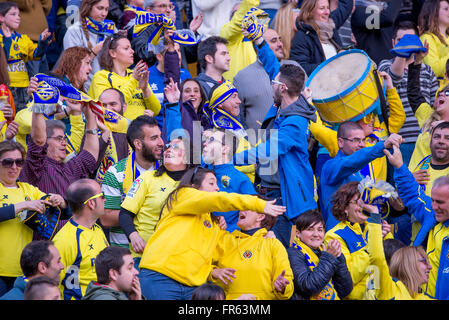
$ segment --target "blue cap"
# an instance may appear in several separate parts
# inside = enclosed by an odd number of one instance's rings
[[[427,50],[423,45],[420,39],[417,35],[411,34],[405,34],[398,43],[389,51],[396,56],[404,58],[410,58],[411,54],[422,52],[426,52]]]

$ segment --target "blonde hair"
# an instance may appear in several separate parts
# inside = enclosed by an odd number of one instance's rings
[[[441,115],[434,111],[430,117],[424,123],[422,127],[422,132],[431,132],[432,126],[432,125],[434,122],[442,120]],[[449,84],[447,85],[437,92],[437,97],[439,92],[449,90]]]
[[[293,38],[295,34],[294,27],[293,14],[294,16],[293,10],[296,6],[296,2],[291,2],[282,5],[278,10],[274,18],[274,29],[279,35],[283,44],[284,58],[289,59],[291,45]]]
[[[391,258],[389,267],[391,276],[400,280],[406,287],[413,298],[419,293],[421,292],[421,284],[417,276],[419,273],[419,264],[418,260],[424,258],[426,259],[427,263],[429,263],[429,261],[426,253],[422,246],[414,247],[416,246],[407,246],[397,250]]]

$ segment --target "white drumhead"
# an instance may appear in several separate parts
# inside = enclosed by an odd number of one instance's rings
[[[309,86],[312,91],[312,99],[326,99],[334,96],[340,94],[352,86],[363,76],[369,62],[368,58],[362,53],[355,52],[343,55],[329,62],[320,69],[311,80]]]

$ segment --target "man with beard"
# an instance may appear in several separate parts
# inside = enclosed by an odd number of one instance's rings
[[[449,174],[449,121],[444,121],[440,123],[433,129],[431,137],[430,146],[431,154],[423,158],[412,172],[413,174],[417,171],[422,172],[421,170],[425,170],[427,175],[422,174],[418,175],[414,175],[416,180],[425,191],[428,196],[430,196],[434,180],[442,176],[445,176]]]
[[[274,104],[269,110],[260,128],[266,130],[265,139],[258,146],[235,155],[235,164],[257,163],[257,173],[260,179],[259,193],[269,198],[275,198],[288,208],[285,214],[279,216],[272,230],[285,247],[289,247],[291,233],[291,229],[295,222],[297,216],[304,212],[318,208],[314,196],[314,177],[312,168],[309,161],[308,142],[310,126],[310,121],[316,121],[316,109],[306,101],[306,99],[301,93],[304,84],[305,74],[302,68],[291,64],[286,64],[281,66],[278,73],[272,82]]]
[[[104,177],[102,189],[106,199],[105,204],[105,215],[100,218],[102,226],[111,228],[109,235],[110,245],[115,245],[128,247],[129,243],[127,238],[119,226],[119,213],[121,204],[133,182],[137,178],[145,171],[157,169],[158,165],[157,161],[161,159],[164,143],[161,137],[161,132],[155,118],[144,115],[133,120],[130,124],[127,131],[127,136],[128,142],[133,151],[129,156],[123,159],[113,166],[109,168]]]

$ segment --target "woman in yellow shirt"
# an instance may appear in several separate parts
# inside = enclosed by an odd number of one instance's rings
[[[420,32],[420,38],[423,43],[427,42],[429,46],[428,55],[424,58],[423,62],[431,67],[441,84],[444,80],[446,68],[446,62],[449,57],[449,0],[431,0],[424,3],[421,10],[418,21],[418,25]]]
[[[240,211],[237,226],[241,229],[233,231],[230,235],[225,236],[217,245],[216,255],[214,257],[214,268],[211,273],[212,281],[224,289],[227,300],[237,299],[244,294],[252,294],[257,300],[288,300],[294,292],[293,275],[286,249],[278,239],[267,237],[268,230],[272,228],[276,221],[275,217],[249,210],[247,211]]]
[[[217,245],[226,233],[223,221],[212,216],[210,212],[223,212],[235,210],[249,210],[277,216],[285,212],[285,207],[275,205],[273,201],[266,201],[254,196],[223,192],[219,192],[214,172],[199,166],[188,170],[181,180],[178,187],[169,195],[163,208],[161,218],[152,237],[148,241],[141,259],[139,277],[143,295],[149,299],[161,299],[165,300],[182,299],[189,300],[194,289],[206,282],[212,270],[212,259]]]
[[[161,106],[159,101],[150,88],[148,81],[149,74],[147,65],[142,61],[138,62],[132,71],[129,67],[134,63],[134,52],[129,41],[125,36],[119,33],[106,38],[102,49],[99,54],[99,59],[101,70],[95,73],[88,93],[90,97],[97,100],[104,90],[110,88],[115,88],[119,90],[124,94],[127,106],[124,116],[132,121],[139,116],[145,114],[151,116],[159,114]]]
[[[376,266],[374,276],[377,281],[374,281],[375,287],[375,300],[427,300],[433,299],[422,292],[421,286],[427,283],[429,279],[429,273],[432,267],[425,251],[421,246],[406,246],[397,250],[392,256],[390,262],[390,266],[388,266],[384,253],[381,220],[377,207],[368,205],[364,207],[371,212],[368,221],[368,235],[367,250],[369,254],[371,264]]]
[[[64,199],[59,195],[51,195],[49,201],[39,200],[46,194],[37,188],[27,183],[23,183],[17,181],[24,163],[25,154],[25,150],[19,143],[12,141],[0,142],[0,204],[1,208],[0,213],[0,296],[12,288],[13,283],[16,277],[22,274],[20,263],[20,256],[23,249],[28,243],[32,241],[33,234],[33,230],[23,223],[23,217],[27,210],[37,211],[43,213],[45,210],[45,205],[57,205],[66,206]]]

